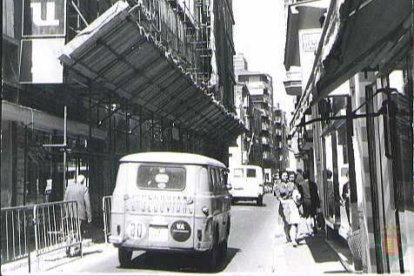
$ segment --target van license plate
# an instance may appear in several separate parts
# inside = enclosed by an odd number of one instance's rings
[[[161,242],[167,242],[168,240],[168,228],[166,227],[150,227],[149,230],[149,239],[150,241]]]

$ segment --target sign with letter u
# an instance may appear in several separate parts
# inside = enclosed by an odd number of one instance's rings
[[[66,26],[66,0],[23,0],[23,27],[22,33],[23,37],[30,37],[65,36]]]

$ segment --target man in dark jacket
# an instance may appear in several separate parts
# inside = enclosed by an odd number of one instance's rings
[[[309,218],[311,219],[310,223],[313,227],[313,231],[315,232],[317,231],[315,218],[316,218],[317,209],[320,207],[320,201],[319,197],[316,183],[315,183],[310,180],[307,172],[303,172],[303,181],[298,185],[300,185],[299,189],[301,193],[302,197],[303,217],[307,219]]]

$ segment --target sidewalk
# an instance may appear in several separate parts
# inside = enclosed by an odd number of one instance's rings
[[[330,239],[332,240],[326,240],[326,242],[335,252],[338,255],[339,259],[344,267],[345,267],[347,271],[360,274],[363,272],[361,271],[356,271],[354,266],[352,254],[348,246],[344,244],[344,243],[334,239]]]
[[[103,230],[92,225],[89,229],[89,236],[94,238],[83,239],[82,243],[83,249],[83,256],[67,257],[65,248],[60,249],[37,257],[35,251],[31,252],[31,274],[29,274],[29,269],[28,258],[23,258],[23,259],[1,265],[1,275],[21,275],[44,274],[51,274],[47,271],[52,271],[58,267],[68,265],[77,261],[87,258],[91,255],[95,255],[99,253],[103,253],[109,245],[112,249],[112,245],[103,243],[104,239]]]
[[[305,224],[301,223],[299,226],[299,232],[300,242],[298,246],[294,248],[291,243],[287,243],[282,228],[278,229],[276,233],[274,249],[274,255],[272,273],[279,275],[311,275],[334,274],[341,274],[354,273],[352,266],[348,264],[353,262],[349,260],[350,255],[345,248],[338,248],[342,250],[338,255],[335,246],[339,246],[335,242],[326,240],[324,231],[320,231],[314,235],[309,235],[308,230]]]

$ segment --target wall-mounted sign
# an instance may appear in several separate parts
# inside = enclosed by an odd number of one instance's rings
[[[20,62],[20,83],[63,83],[63,68],[58,58],[59,52],[65,43],[65,38],[46,38],[44,39],[22,40]]]
[[[318,31],[319,32],[309,33],[303,33],[302,36],[302,48],[304,52],[315,52],[317,49],[321,33]]]
[[[23,37],[30,37],[65,36],[66,24],[66,0],[23,0],[23,27],[22,33]]]

